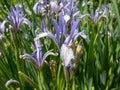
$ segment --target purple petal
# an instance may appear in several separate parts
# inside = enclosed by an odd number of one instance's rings
[[[64,7],[65,5],[65,4],[64,0],[61,0],[61,2],[63,5]]]
[[[62,12],[59,17],[59,25],[61,29],[62,34],[65,36],[67,36],[66,31],[66,25],[65,21],[63,17],[63,16]]]
[[[37,62],[36,58],[35,58],[32,56],[28,54],[23,54],[25,55],[20,55],[20,58],[30,61],[32,64],[36,66],[37,65],[38,67]]]
[[[95,24],[97,24],[99,15],[100,13],[100,9],[98,9],[100,8],[96,9],[95,14],[93,20]]]
[[[45,21],[41,21],[42,31],[43,31],[47,30],[45,29],[46,27],[45,23],[43,22]]]
[[[65,40],[64,43],[64,44],[69,45],[71,44],[71,39],[72,41],[71,36],[72,35],[68,35]]]
[[[54,29],[55,27],[56,33],[56,38],[59,42],[60,36],[60,28],[56,21],[53,19]]]
[[[76,20],[77,21],[73,20],[72,21],[72,25],[71,30],[71,34],[74,34],[74,32],[78,27],[78,25],[80,21],[80,19]]]
[[[70,11],[72,11],[74,2],[74,0],[70,0]]]
[[[42,59],[42,48],[39,43],[39,40],[35,40],[36,50],[37,51],[36,54],[37,58],[36,56],[37,60],[38,66],[41,67]]]
[[[70,34],[65,41],[65,43],[70,44],[68,43],[72,43],[70,41],[72,40],[74,36],[77,32],[78,28],[77,30],[78,26],[78,25],[80,21],[80,19],[79,19],[76,21],[73,20],[71,29],[71,33]]]
[[[73,10],[73,12],[76,12],[76,10],[79,4],[79,2],[77,2],[74,7]]]

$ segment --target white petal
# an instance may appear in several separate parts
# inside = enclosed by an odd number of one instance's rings
[[[50,4],[51,8],[53,11],[57,11],[58,7],[58,6],[57,2],[53,1],[51,1]]]
[[[50,55],[57,56],[59,54],[51,52],[54,50],[50,50],[48,51],[44,54],[43,59],[44,60]]]
[[[75,35],[74,40],[75,41],[80,35],[83,39],[87,39],[87,36],[84,32],[84,30],[80,32]]]
[[[30,28],[31,24],[30,21],[27,19],[25,17],[21,23],[23,23],[29,26]]]
[[[40,38],[48,36],[48,33],[46,32],[42,32],[38,34],[34,40],[34,41]]]
[[[20,83],[16,80],[11,79],[9,80],[5,83],[5,87],[7,88],[10,84],[15,83],[19,84]]]
[[[68,15],[64,15],[64,19],[66,23],[70,20],[70,16]]]
[[[5,20],[1,23],[0,24],[0,32],[4,32],[4,30],[5,26],[4,26],[7,21]]]
[[[61,48],[60,55],[64,66],[67,67],[70,63],[73,58],[74,60],[74,54],[72,48],[71,48],[68,46],[64,44],[63,44]]]

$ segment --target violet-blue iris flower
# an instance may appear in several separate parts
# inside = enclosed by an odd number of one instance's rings
[[[73,17],[79,14],[79,11],[77,11],[77,7],[79,4],[79,2],[76,2],[74,5],[74,0],[69,0],[66,2],[63,0],[61,0],[61,1],[64,6],[62,9],[62,13],[65,15],[67,15],[72,18]]]
[[[20,30],[20,25],[22,24],[26,24],[30,26],[30,23],[28,19],[24,17],[26,16],[22,13],[24,12],[21,12],[20,8],[20,4],[18,4],[16,8],[11,8],[10,11],[10,15],[5,21],[9,23],[13,28],[15,30]]]
[[[42,0],[40,1],[35,3],[35,5],[33,7],[34,13],[37,15],[41,14],[44,15],[46,14],[46,7],[47,9],[46,4],[46,0]]]
[[[86,36],[84,32],[82,31],[83,32],[78,32],[78,28],[80,20],[81,19],[75,20],[74,19],[71,21],[71,25],[70,32],[69,34],[64,33],[64,35],[62,31],[64,25],[62,27],[62,24],[64,24],[66,23],[61,23],[61,25],[58,25],[58,23],[54,20],[53,19],[54,28],[56,31],[55,35],[48,30],[47,30],[44,25],[42,26],[46,29],[43,30],[45,31],[40,33],[36,36],[35,40],[39,40],[37,39],[45,37],[50,37],[52,40],[53,38],[53,40],[57,46],[60,52],[63,63],[64,66],[67,67],[71,61],[71,59],[74,59],[74,54],[72,48],[70,48],[70,46],[74,41],[75,43],[75,39],[76,40],[78,36],[80,36],[85,39],[86,39]],[[63,35],[65,39],[63,41],[61,45],[61,41],[62,37]],[[68,53],[63,53],[66,51],[68,51]],[[64,20],[63,18],[60,19]]]
[[[95,14],[89,15],[91,14],[85,14],[84,17],[87,16],[92,20],[95,25],[99,22],[97,21],[99,21],[104,18],[107,20],[108,20],[108,14],[110,11],[108,6],[107,5],[103,5],[102,8],[103,9],[98,8],[95,10]]]
[[[70,46],[73,44],[71,43],[74,43],[76,39],[80,36],[85,39],[86,39],[86,35],[85,35],[84,31],[78,32],[78,29],[81,18],[80,19],[76,19],[75,17],[76,16],[72,14],[75,12],[76,12],[78,3],[74,6],[73,5],[74,1],[73,3],[74,0],[69,1],[69,2],[67,5],[64,0],[60,1],[64,4],[66,5],[62,8],[62,12],[59,13],[59,19],[57,24],[57,21],[53,19],[53,21],[52,19],[54,27],[55,33],[55,34],[49,31],[46,26],[42,23],[43,30],[44,31],[40,33],[36,36],[35,40],[37,40],[44,37],[48,37],[52,39],[54,41],[58,48],[60,52],[60,54],[62,61],[64,67],[68,69],[69,73],[69,75],[72,71],[72,67],[73,63],[70,63],[73,61],[74,63],[75,56],[73,50]],[[67,29],[66,28],[68,23],[67,24],[68,19],[67,21],[65,17],[66,13],[70,18],[70,27],[68,29],[69,29],[69,33],[67,33]]]
[[[52,39],[53,39],[53,40],[57,46],[59,50],[61,49],[61,45],[64,43],[68,44],[69,43],[70,44],[72,40],[73,40],[77,37],[75,36],[79,37],[77,36],[82,36],[84,39],[84,35],[86,39],[86,37],[85,34],[83,32],[79,32],[78,34],[78,27],[80,20],[81,19],[76,20],[72,20],[71,24],[70,33],[66,33],[66,24],[64,18],[63,20],[63,15],[60,15],[59,22],[60,20],[59,24],[53,19],[54,28],[56,33],[54,34],[50,32],[47,28],[47,26],[46,28],[43,24],[44,28],[44,31],[39,33],[36,37],[35,40],[40,39],[38,38],[49,37]],[[66,40],[62,40],[64,39],[62,37],[66,38]]]
[[[52,51],[54,50],[51,50],[47,51],[43,56],[42,49],[42,48],[40,44],[39,45],[39,40],[35,40],[35,43],[36,49],[33,53],[33,55],[26,54],[22,55],[20,55],[20,58],[29,60],[32,64],[33,64],[38,68],[42,68],[43,64],[44,63],[46,58],[50,55],[57,56],[57,53],[53,53]]]

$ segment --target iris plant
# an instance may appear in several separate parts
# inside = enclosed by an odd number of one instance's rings
[[[45,37],[47,36],[51,38],[52,40],[53,38],[53,40],[57,46],[60,52],[61,60],[62,58],[63,65],[66,69],[71,70],[72,70],[72,63],[71,65],[72,59],[74,63],[75,56],[72,48],[71,47],[72,44],[74,43],[78,36],[80,36],[85,39],[86,39],[86,34],[85,36],[84,31],[80,32],[78,32],[78,27],[80,20],[80,19],[77,20],[72,20],[70,32],[69,34],[65,33],[65,31],[63,32],[62,31],[63,28],[65,29],[63,30],[67,30],[64,28],[63,26],[65,25],[62,25],[61,24],[61,28],[60,25],[58,25],[55,20],[53,20],[55,31],[56,29],[56,33],[55,35],[50,32],[49,30],[45,29],[44,32],[39,33],[35,39],[35,40],[39,40],[37,39]],[[61,37],[64,36],[65,38],[62,43],[61,41],[63,38]],[[63,17],[60,19],[64,20]],[[69,75],[71,72],[73,71],[70,71]],[[63,24],[64,24],[65,23],[61,23]]]
[[[56,56],[58,54],[56,53],[51,52],[54,50],[51,50],[47,51],[43,56],[42,52],[42,48],[41,45],[40,45],[38,40],[35,40],[35,43],[36,49],[33,53],[33,55],[25,54],[20,56],[20,58],[27,59],[28,60],[38,68],[41,69],[43,65],[44,62],[46,62],[45,59],[50,55]]]
[[[54,34],[48,30],[46,26],[45,25],[41,25],[43,26],[43,32],[39,33],[36,37],[35,40],[39,40],[37,39],[45,37],[50,37],[52,40],[53,38],[53,40],[57,46],[60,52],[60,54],[62,61],[63,65],[68,73],[69,77],[68,75],[69,78],[72,71],[72,66],[73,64],[76,57],[76,56],[73,49],[71,47],[75,41],[78,37],[79,36],[80,36],[85,39],[86,39],[86,35],[85,35],[84,31],[78,32],[78,30],[79,24],[81,19],[76,19],[72,12],[76,12],[77,5],[77,3],[75,7],[73,7],[73,1],[75,0],[71,0],[69,5],[70,5],[68,9],[67,6],[62,9],[62,12],[59,13],[59,19],[58,24],[56,20],[52,19],[53,23],[54,26],[53,31],[55,30],[55,34]],[[71,16],[70,19],[70,23],[67,23],[65,16],[68,13],[69,16]],[[70,27],[67,29],[66,29],[68,24],[70,24]],[[66,12],[66,8],[67,8],[69,12]],[[63,1],[62,3],[64,3]],[[72,61],[73,63],[71,63]]]
[[[87,16],[92,20],[95,25],[99,22],[98,21],[102,20],[104,17],[107,21],[109,19],[107,18],[109,11],[109,7],[105,5],[103,5],[102,8],[102,10],[99,8],[96,9],[95,14],[89,15],[91,14],[85,14],[85,16]]]
[[[30,26],[30,23],[28,19],[26,19],[24,14],[22,13],[24,12],[21,12],[19,3],[16,8],[11,8],[10,10],[10,14],[11,14],[5,21],[9,23],[12,27],[14,30],[18,30],[19,32],[20,28],[21,23],[22,24],[26,24]]]
[[[38,15],[40,14],[45,15],[46,10],[45,1],[43,0],[40,1],[35,3],[34,7],[33,8],[35,14]]]
[[[36,15],[40,15],[41,14],[43,16],[47,16],[54,12],[57,12],[59,9],[58,3],[56,1],[52,0],[50,0],[50,1],[49,5],[46,0],[40,0],[38,3],[37,1],[33,7],[33,10]]]

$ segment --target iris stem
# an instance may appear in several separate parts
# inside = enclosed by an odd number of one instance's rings
[[[49,90],[47,85],[45,81],[43,72],[40,68],[38,71],[38,80],[39,90]]]
[[[23,71],[24,67],[20,67],[23,66],[22,63],[23,62],[20,62],[19,56],[20,52],[20,48],[19,45],[20,47],[19,42],[19,36],[16,34],[19,34],[15,31],[13,32],[12,33],[12,37],[14,45],[15,51],[15,56],[17,68],[18,72],[21,71]],[[19,79],[21,83],[21,87],[23,90],[24,86],[24,82],[20,76],[19,77],[19,73],[18,75]]]

